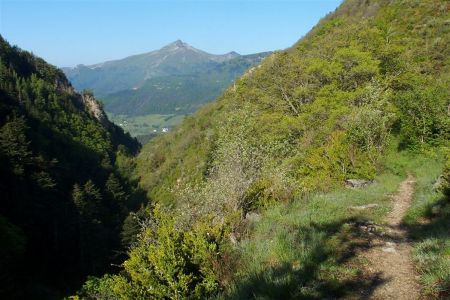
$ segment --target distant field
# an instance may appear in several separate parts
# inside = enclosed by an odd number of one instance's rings
[[[162,133],[163,128],[171,128],[180,123],[184,119],[185,115],[179,115],[171,114],[167,115],[157,114],[151,114],[143,116],[136,116],[116,115],[109,113],[108,114],[109,119],[116,124],[124,129],[125,131],[130,133],[133,137],[151,134],[154,133]]]

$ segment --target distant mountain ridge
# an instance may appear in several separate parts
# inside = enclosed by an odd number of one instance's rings
[[[241,55],[234,51],[221,55],[216,55],[197,49],[182,41],[178,40],[157,50],[146,53],[131,56],[118,60],[114,60],[87,66],[79,65],[73,68],[62,68],[66,75],[77,90],[90,89],[104,101],[106,110],[116,114],[139,115],[154,113],[187,113],[195,111],[199,105],[212,100],[219,95],[230,84],[250,67],[257,64],[272,52],[267,52],[249,55]]]

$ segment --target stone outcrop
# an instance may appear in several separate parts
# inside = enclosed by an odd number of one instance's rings
[[[374,183],[374,181],[373,180],[359,179],[347,179],[345,182],[346,187],[355,188],[359,188],[368,186]]]
[[[91,93],[83,92],[85,93],[81,93],[81,99],[80,99],[82,103],[90,114],[94,117],[101,123],[103,127],[106,127],[110,125],[110,123],[104,111],[103,110],[102,106],[95,98]]]

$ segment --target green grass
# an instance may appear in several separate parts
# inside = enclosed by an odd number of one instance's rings
[[[265,211],[258,222],[248,229],[237,248],[239,260],[238,269],[230,286],[218,299],[317,299],[350,296],[359,297],[356,293],[365,287],[369,289],[378,284],[377,277],[371,277],[361,271],[365,262],[356,256],[356,251],[367,247],[366,233],[362,232],[352,224],[369,220],[381,225],[384,218],[391,208],[391,195],[397,191],[399,184],[409,173],[417,177],[417,190],[415,201],[406,218],[408,222],[426,214],[438,198],[437,193],[430,198],[430,187],[442,168],[442,162],[439,157],[429,156],[417,156],[410,153],[392,151],[386,158],[386,168],[382,174],[375,179],[376,184],[362,189],[351,189],[341,188],[331,193],[311,195],[288,204],[280,204]],[[422,281],[427,289],[433,288],[432,294],[436,294],[437,282],[448,282],[449,265],[448,216],[449,209],[447,207],[447,221],[442,220],[428,228],[412,228],[418,239],[414,249],[414,256],[422,273]],[[356,211],[348,207],[377,203],[378,208]],[[430,235],[430,230],[435,233]]]
[[[450,201],[444,198],[441,192],[437,191],[433,186],[436,180],[442,171],[442,165],[440,157],[437,157],[425,160],[418,161],[418,165],[415,169],[415,175],[417,179],[416,191],[414,197],[414,201],[405,218],[405,223],[409,226],[414,243],[413,254],[417,270],[420,275],[420,281],[423,287],[423,293],[425,297],[432,298],[448,299],[450,295]]]
[[[264,212],[261,219],[239,244],[240,267],[231,289],[220,297],[235,299],[293,299],[304,298],[319,299],[346,295],[357,287],[375,284],[369,279],[361,276],[360,265],[355,256],[355,250],[366,246],[361,233],[353,223],[370,220],[376,223],[381,223],[384,216],[390,210],[391,204],[390,195],[396,191],[400,182],[404,179],[404,172],[394,172],[388,170],[383,174],[377,177],[374,185],[361,189],[351,189],[341,188],[331,193],[313,195],[286,205],[281,204]],[[352,207],[371,203],[379,204],[378,208],[359,211],[349,209]]]
[[[115,115],[108,112],[108,116],[111,121],[120,126],[125,130],[123,131],[129,132],[133,137],[151,134],[154,133],[161,133],[162,128],[166,127],[171,128],[181,123],[185,116],[186,115],[179,115],[171,114],[167,115],[157,114],[152,114],[140,116]]]

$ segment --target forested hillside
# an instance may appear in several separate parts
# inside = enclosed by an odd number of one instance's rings
[[[102,98],[108,112],[132,116],[147,114],[182,114],[193,113],[204,104],[212,101],[224,91],[233,81],[244,73],[248,69],[258,63],[270,53],[262,53],[253,55],[241,56],[213,65],[207,65],[204,70],[193,73],[194,74],[161,76],[145,80],[139,88],[135,89],[126,90],[110,94]]]
[[[274,182],[273,174],[283,174],[292,181],[290,192],[296,194],[318,189],[327,190],[349,177],[373,178],[383,163],[384,150],[392,134],[401,138],[401,147],[419,149],[428,145],[446,144],[449,132],[448,103],[449,90],[448,53],[449,11],[445,1],[346,1],[336,12],[323,20],[305,38],[288,50],[269,57],[259,66],[249,71],[215,103],[206,107],[188,120],[173,133],[147,145],[140,154],[138,161],[143,186],[149,190],[149,194],[158,202],[177,198],[173,188],[182,184],[195,185],[213,178],[211,172],[228,159],[241,162],[252,172],[255,167],[258,174],[246,174],[244,168],[240,177]],[[247,160],[258,163],[254,167],[246,165]],[[241,157],[241,151],[250,157]]]
[[[0,299],[57,299],[77,287],[87,274],[100,274],[111,271],[111,263],[120,261],[124,258],[119,251],[124,247],[121,242],[122,223],[131,208],[137,208],[140,200],[137,186],[128,179],[131,164],[130,157],[139,151],[139,144],[120,128],[109,122],[100,105],[90,93],[76,94],[63,72],[28,52],[11,46],[0,35],[0,280]]]
[[[442,200],[433,214],[431,208],[442,195],[430,187],[443,168],[442,154],[448,150],[450,135],[449,101],[450,67],[450,7],[448,1],[347,0],[332,14],[323,19],[311,32],[288,50],[276,53],[248,72],[213,103],[203,108],[170,133],[145,145],[137,159],[137,174],[151,201],[138,241],[130,250],[121,274],[91,279],[78,294],[83,297],[131,299],[199,299],[209,297],[244,299],[270,299],[331,298],[357,292],[359,287],[370,287],[370,283],[357,261],[350,260],[363,236],[354,226],[379,222],[390,208],[389,198],[407,172],[417,175],[421,198],[417,198],[409,223],[418,234],[416,252],[425,295],[438,298],[447,295],[450,288],[450,274],[442,265],[448,263],[448,209],[448,200]],[[352,178],[377,181],[374,186],[366,190],[343,190],[344,181]],[[376,210],[353,210],[348,207],[372,203],[377,200]],[[448,194],[448,164],[439,188]],[[433,217],[425,231],[418,219]]]
[[[246,149],[246,155],[254,155],[262,163],[258,167],[259,171],[266,170],[268,178],[281,172],[294,181],[294,193],[319,189],[328,189],[350,177],[372,178],[379,168],[390,134],[400,136],[402,147],[419,148],[425,145],[447,141],[449,129],[447,109],[449,80],[448,63],[448,6],[438,1],[346,1],[335,13],[326,18],[303,39],[290,49],[270,57],[259,66],[249,72],[212,105],[207,107],[188,120],[172,134],[146,146],[139,157],[139,166],[142,182],[156,201],[166,201],[174,196],[173,189],[177,181],[187,184],[203,181],[220,160],[237,158],[221,157]]]

